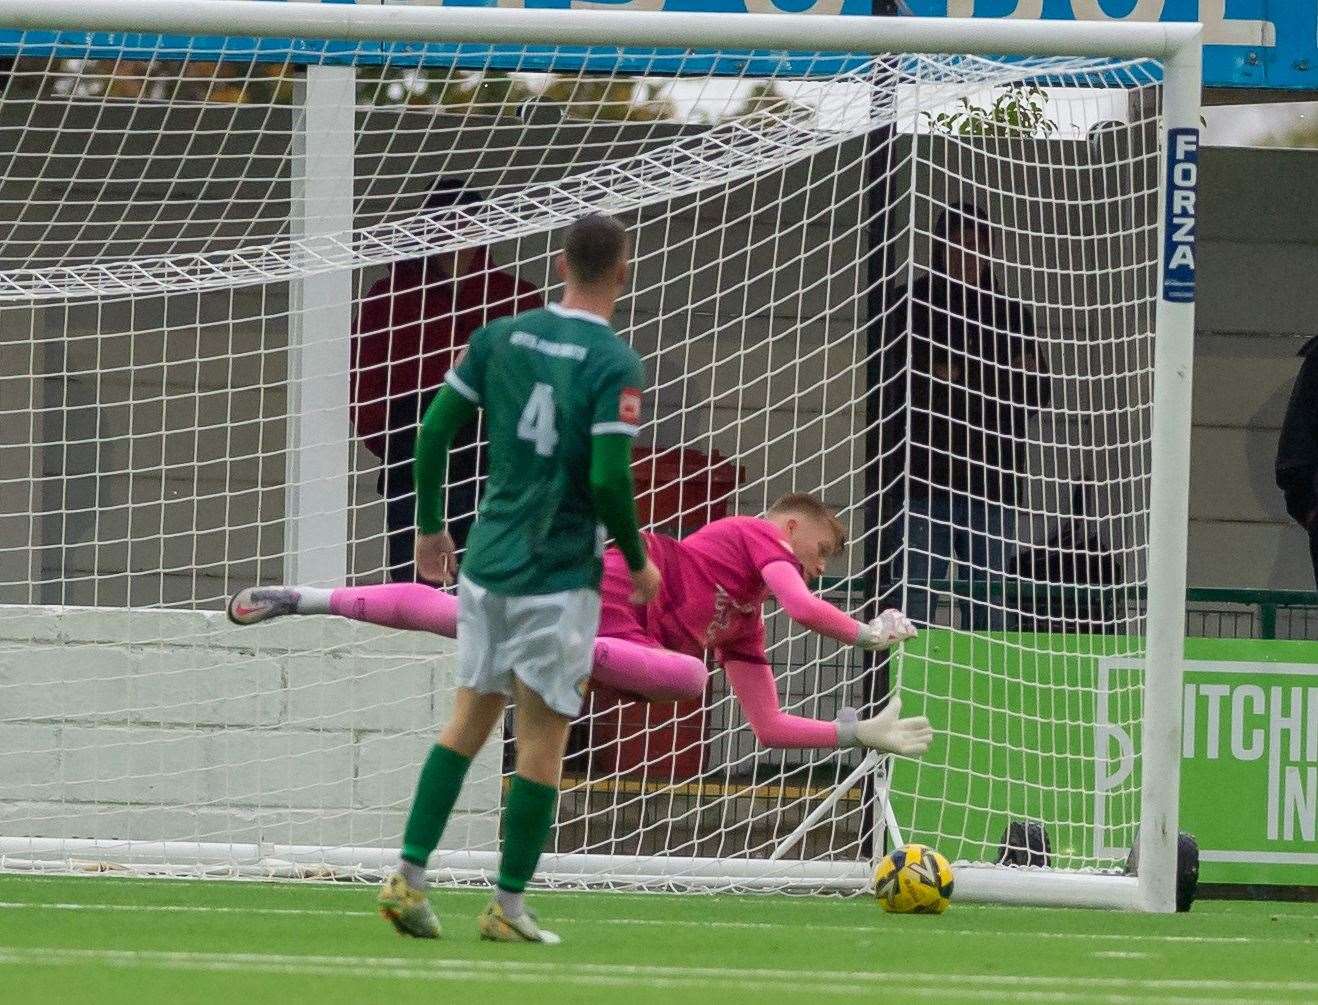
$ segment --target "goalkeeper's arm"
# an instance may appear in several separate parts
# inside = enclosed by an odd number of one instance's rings
[[[889,610],[867,623],[860,622],[810,592],[796,566],[786,561],[775,561],[764,567],[762,571],[764,582],[789,618],[801,625],[842,643],[871,651],[878,651],[915,637],[916,629],[899,611]]]
[[[879,715],[860,721],[852,710],[844,710],[837,720],[827,721],[793,715],[782,710],[772,669],[766,661],[725,656],[722,662],[726,675],[758,740],[766,746],[778,748],[831,748],[856,746],[913,757],[922,755],[932,742],[933,730],[925,716],[899,719],[900,701],[895,697]]]

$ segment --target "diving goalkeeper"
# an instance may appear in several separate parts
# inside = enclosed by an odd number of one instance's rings
[[[843,527],[821,501],[807,494],[790,494],[776,501],[763,518],[734,516],[713,522],[681,541],[643,533],[647,552],[660,571],[663,585],[657,598],[647,604],[632,604],[633,585],[624,555],[613,547],[605,554],[601,620],[594,647],[592,681],[644,700],[693,700],[703,696],[708,673],[703,654],[713,650],[759,742],[776,748],[831,748],[857,746],[915,757],[927,751],[934,733],[925,717],[899,718],[900,702],[894,699],[876,716],[864,720],[845,708],[835,721],[791,715],[781,708],[774,675],[764,649],[763,603],[772,595],[794,622],[842,643],[870,651],[883,650],[915,636],[914,626],[893,609],[867,623],[858,621],[810,592],[806,581],[821,574],[827,561],[846,545]],[[229,617],[237,624],[253,624],[283,614],[334,614],[383,627],[430,632],[455,638],[459,599],[423,584],[386,584],[354,588],[261,587],[244,589],[230,600]],[[443,582],[445,570],[421,568],[422,576]]]

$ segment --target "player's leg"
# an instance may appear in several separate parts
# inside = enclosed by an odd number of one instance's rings
[[[396,583],[409,583],[415,580],[414,554],[415,550],[416,496],[410,489],[402,494],[387,496],[385,505],[387,565],[385,572],[390,581]]]
[[[456,692],[454,714],[431,750],[422,769],[404,832],[398,868],[381,889],[378,899],[379,912],[402,934],[426,938],[439,937],[440,925],[427,899],[426,865],[440,838],[460,794],[469,766],[503,713],[507,697],[501,693],[483,694],[463,688]]]
[[[540,927],[536,916],[524,906],[524,892],[533,875],[555,819],[562,762],[571,719],[549,707],[536,691],[518,679],[516,686],[516,772],[510,783],[502,823],[503,842],[495,897],[479,918],[479,930],[483,939],[498,941],[537,942],[553,945],[561,941],[558,935]]]
[[[630,603],[632,588],[630,574],[620,553],[610,550],[605,556],[600,595],[601,604],[598,637],[594,642],[592,680],[621,693],[650,701],[695,700],[703,696],[709,672],[703,659],[665,649],[643,621],[648,621],[648,610]]]
[[[703,696],[708,676],[708,670],[703,660],[662,648],[654,641],[607,637],[601,635],[594,643],[592,681],[627,695],[648,701],[669,701],[696,700]]]
[[[280,586],[247,588],[234,595],[229,602],[228,613],[230,620],[239,625],[250,625],[276,617],[294,614],[311,615],[331,614],[388,628],[430,632],[451,638],[456,637],[459,601],[457,597],[423,584],[413,583],[391,583],[364,587],[327,589]]]
[[[507,641],[500,649],[498,661],[515,669],[517,769],[508,789],[502,826],[503,846],[495,898],[479,918],[481,937],[499,941],[559,942],[557,935],[541,930],[533,914],[526,910],[522,894],[533,875],[554,820],[563,755],[571,720],[577,715],[590,677],[593,643],[600,619],[600,595],[592,590],[582,589],[541,596],[507,598]]]
[[[976,630],[1015,630],[1018,620],[1007,613],[1006,576],[1008,565],[1015,557],[1016,516],[1014,511],[1000,504],[973,499],[968,506],[968,518],[970,565],[974,576],[981,584],[973,610],[970,626]]]
[[[924,628],[930,624],[937,611],[937,597],[927,585],[932,581],[946,579],[950,571],[952,548],[951,505],[942,495],[927,499],[912,499],[907,510],[907,535],[905,547],[907,582],[907,599],[905,614],[919,627]]]
[[[326,589],[280,586],[247,588],[234,595],[229,602],[229,619],[237,624],[248,625],[290,614],[318,615],[331,614],[383,627],[428,632],[451,638],[456,636],[459,598],[419,583],[392,583],[362,587]],[[599,637],[594,644],[594,681],[646,701],[696,700],[703,695],[709,672],[701,659],[665,649],[644,634],[634,618],[624,624],[627,604],[609,604],[605,608],[621,607],[601,630],[623,637]]]
[[[453,715],[429,753],[422,770],[404,833],[398,871],[386,882],[378,897],[379,910],[400,933],[421,937],[437,937],[441,930],[426,897],[425,869],[455,805],[471,762],[502,715],[512,685],[511,675],[498,667],[496,640],[503,634],[501,600],[460,578],[459,585],[462,619],[458,637],[458,684]]]
[[[415,451],[415,427],[395,416],[394,424],[398,426],[387,433],[384,459],[377,487],[385,502],[386,542],[387,561],[386,576],[392,583],[409,583],[415,580],[414,552],[415,548],[416,498],[413,474],[413,459]]]

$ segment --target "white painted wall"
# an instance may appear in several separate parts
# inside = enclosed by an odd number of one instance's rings
[[[215,613],[0,607],[0,836],[153,840],[394,848],[398,846],[420,766],[452,704],[453,642],[429,636],[380,630],[335,618],[289,618],[240,630]],[[441,847],[495,848],[500,790],[501,744],[495,738],[477,758]]]

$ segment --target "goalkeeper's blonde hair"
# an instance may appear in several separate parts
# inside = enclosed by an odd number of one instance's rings
[[[847,529],[837,516],[835,512],[814,495],[807,493],[787,493],[776,500],[768,510],[768,515],[796,515],[815,520],[828,526],[835,534],[835,552],[841,552],[848,543]]]

